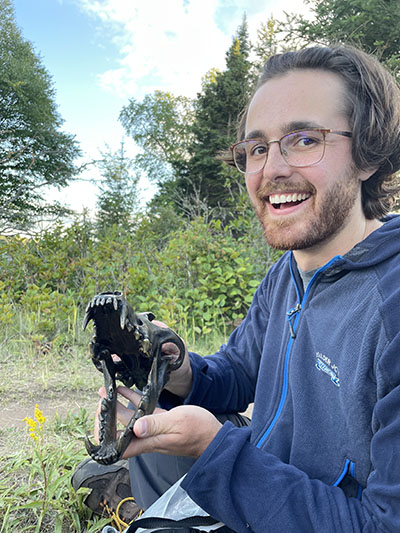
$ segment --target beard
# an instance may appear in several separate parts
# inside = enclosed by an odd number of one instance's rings
[[[262,227],[266,241],[271,247],[281,250],[300,250],[310,248],[330,239],[340,232],[349,216],[360,194],[360,183],[353,165],[340,180],[334,182],[330,188],[326,190],[317,204],[316,200],[315,187],[308,182],[299,186],[292,184],[286,184],[285,187],[279,186],[279,191],[284,193],[285,189],[298,190],[312,193],[308,202],[313,202],[303,214],[301,219],[295,214],[279,219],[271,219],[266,201],[266,197],[277,192],[272,189],[278,189],[277,185],[267,184],[257,192],[257,203],[254,207]]]

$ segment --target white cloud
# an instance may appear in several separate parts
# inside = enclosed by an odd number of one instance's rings
[[[224,69],[225,63],[225,54],[231,42],[232,37],[241,22],[244,12],[247,14],[251,36],[255,38],[257,28],[272,14],[277,18],[282,17],[283,10],[290,12],[294,11],[298,12],[306,9],[300,0],[262,0],[255,2],[243,0],[154,0],[147,2],[141,0],[79,0],[78,6],[100,22],[103,36],[111,40],[119,51],[118,65],[98,75],[100,86],[124,98],[131,97],[140,98],[156,89],[170,91],[176,94],[194,96],[200,89],[201,79],[210,68]]]
[[[121,96],[131,96],[141,92],[149,93],[158,88],[180,94],[193,95],[199,90],[201,77],[212,67],[224,68],[224,54],[230,42],[230,37],[217,27],[214,16],[218,4],[217,0],[206,0],[187,2],[180,0],[153,0],[149,2],[126,0],[84,0],[78,5],[103,23],[103,31],[111,31],[113,43],[120,49],[119,65],[100,75],[101,85],[114,91]]]

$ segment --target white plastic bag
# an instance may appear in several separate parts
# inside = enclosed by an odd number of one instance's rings
[[[140,516],[140,519],[147,518],[167,518],[175,520],[179,520],[195,516],[209,516],[208,513],[195,503],[181,486],[181,483],[185,476],[184,476],[174,484]],[[200,530],[206,532],[214,532],[225,525],[219,522],[210,526],[199,526]],[[150,533],[163,528],[157,527],[157,529],[147,529],[139,528],[136,533]],[[118,533],[115,529],[110,526],[106,526],[101,533]],[[193,525],[192,529],[196,529]]]
[[[181,486],[181,483],[185,476],[184,476],[172,486],[142,514],[140,518],[154,517],[165,518],[169,518],[175,520],[179,520],[190,517],[197,516],[209,516],[208,513],[195,503]],[[212,532],[225,525],[220,522],[209,526],[201,526],[202,531]],[[150,533],[155,530],[142,529],[138,529],[136,533]]]

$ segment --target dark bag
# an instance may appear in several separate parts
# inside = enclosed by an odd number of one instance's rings
[[[177,520],[165,518],[152,517],[140,518],[134,521],[129,527],[126,533],[135,533],[139,528],[152,530],[155,533],[200,533],[205,531],[200,528],[203,526],[211,526],[219,523],[219,521],[209,516],[194,516]],[[235,533],[231,529],[224,525],[212,530],[218,533]]]

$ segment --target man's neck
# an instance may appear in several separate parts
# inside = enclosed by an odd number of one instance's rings
[[[309,271],[320,268],[327,263],[334,257],[338,255],[344,255],[349,251],[357,244],[362,241],[375,230],[382,226],[382,222],[376,219],[370,220],[364,219],[362,224],[359,224],[358,227],[350,226],[336,235],[332,236],[332,238],[312,247],[300,250],[294,250],[293,253],[299,268],[304,271]]]

